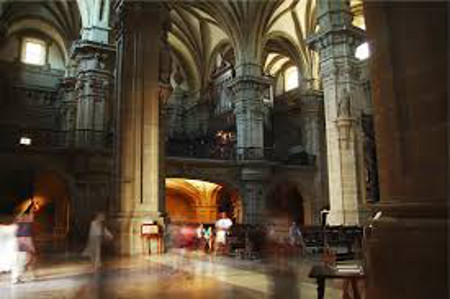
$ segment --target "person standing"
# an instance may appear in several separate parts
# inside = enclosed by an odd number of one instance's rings
[[[82,254],[83,256],[90,257],[95,271],[99,270],[101,263],[101,254],[102,244],[104,239],[110,240],[114,237],[105,226],[105,215],[102,213],[98,213],[95,218],[91,223],[90,226],[88,242],[86,247]]]
[[[205,246],[203,238],[204,228],[203,224],[201,223],[197,225],[196,232],[196,250],[202,250]]]
[[[203,236],[205,240],[205,244],[204,251],[210,253],[212,250],[212,227],[210,226],[208,226],[203,229]]]
[[[224,253],[226,249],[227,241],[227,233],[230,228],[233,224],[231,220],[227,217],[226,213],[222,212],[220,214],[220,219],[216,221],[215,226],[216,230],[215,245],[215,253],[217,254],[218,250],[222,253]]]

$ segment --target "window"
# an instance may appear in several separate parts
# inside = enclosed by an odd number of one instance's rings
[[[290,67],[285,71],[284,75],[285,85],[284,83],[285,89],[285,91],[288,91],[298,87],[299,85],[298,71],[297,67]]]
[[[46,61],[46,45],[44,41],[37,39],[27,38],[23,40],[22,53],[22,62],[29,64],[38,65],[44,65]]]
[[[364,43],[357,47],[355,53],[355,57],[360,60],[364,60],[368,58],[370,55],[370,51],[369,46],[367,42]]]

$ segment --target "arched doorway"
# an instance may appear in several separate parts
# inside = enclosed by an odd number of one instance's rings
[[[172,222],[179,223],[190,223],[195,222],[196,218],[195,209],[195,198],[196,194],[189,186],[178,180],[166,180],[166,210]]]
[[[29,206],[32,200],[36,203],[38,208],[35,214],[35,220],[34,227],[36,247],[42,251],[46,251],[63,250],[69,229],[70,194],[66,182],[57,173],[50,171],[41,171],[34,169],[17,169],[1,173],[0,194],[0,208],[3,218],[9,222],[13,221],[14,216],[26,210]]]
[[[303,225],[305,224],[305,218],[303,197],[298,187],[298,185],[293,182],[281,182],[274,185],[269,191],[266,198],[266,207],[269,212],[285,215],[291,221],[296,221],[298,224]]]
[[[243,211],[242,202],[237,191],[229,188],[221,188],[218,192],[217,197],[216,195],[217,201],[217,209],[218,213],[224,212],[236,223],[242,223]]]
[[[207,181],[181,178],[166,178],[166,210],[172,222],[197,223],[214,223],[218,218],[218,212],[225,212],[237,223],[241,222],[242,218],[242,202],[237,191],[223,184],[219,184]]]

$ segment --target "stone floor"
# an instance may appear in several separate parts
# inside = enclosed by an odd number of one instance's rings
[[[141,258],[113,260],[107,261],[99,273],[92,272],[89,262],[75,257],[55,258],[46,262],[42,261],[37,265],[34,279],[26,279],[25,283],[11,286],[9,273],[0,275],[0,298],[4,299],[27,298],[33,299],[48,298],[75,298],[79,299],[90,298],[102,299],[127,298],[189,299],[268,298],[297,298],[308,299],[317,298],[315,281],[307,278],[308,272],[314,261],[309,259],[276,266],[264,264],[257,261],[246,261],[223,257],[212,257],[201,254],[192,254],[188,256],[178,253]],[[342,298],[339,282],[333,282],[327,286],[326,298]],[[295,271],[284,271],[287,269],[295,269]]]

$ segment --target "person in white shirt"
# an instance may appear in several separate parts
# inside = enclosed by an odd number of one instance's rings
[[[223,212],[221,213],[220,214],[220,219],[216,221],[215,226],[216,230],[215,243],[215,250],[216,254],[219,251],[224,252],[224,251],[226,247],[226,239],[227,233],[230,228],[233,224],[231,220],[225,215],[227,214]]]
[[[87,245],[85,249],[82,254],[83,256],[90,257],[94,267],[94,270],[98,270],[101,265],[101,251],[103,240],[105,239],[109,240],[113,238],[113,236],[105,226],[104,221],[105,223],[105,215],[102,213],[98,213],[95,219],[91,222],[90,226],[89,237]]]

